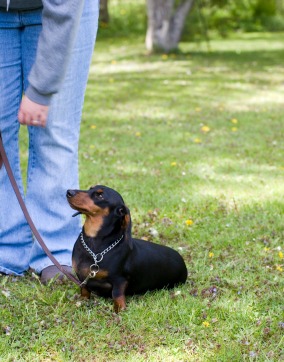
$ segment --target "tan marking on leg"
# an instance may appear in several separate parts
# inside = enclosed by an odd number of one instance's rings
[[[114,299],[114,309],[115,313],[119,313],[121,311],[126,309],[126,303],[125,296],[123,295],[121,296],[120,296]]]
[[[81,290],[81,297],[84,298],[90,299],[91,293],[84,287],[82,287]]]

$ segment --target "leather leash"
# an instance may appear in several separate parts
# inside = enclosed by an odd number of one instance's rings
[[[57,260],[52,254],[44,242],[41,236],[35,226],[30,216],[22,197],[15,179],[10,165],[3,145],[2,137],[0,131],[0,169],[4,163],[4,165],[13,188],[21,208],[26,219],[35,237],[39,243],[46,254],[53,263],[67,278],[79,286],[81,284],[77,278],[66,270],[60,264]]]

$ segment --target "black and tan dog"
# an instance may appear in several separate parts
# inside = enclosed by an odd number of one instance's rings
[[[90,293],[94,292],[99,295],[113,298],[115,311],[118,312],[126,307],[125,295],[140,294],[150,290],[166,288],[171,288],[186,281],[187,275],[187,270],[183,259],[178,252],[168,247],[142,240],[132,238],[130,213],[119,193],[112,189],[105,186],[97,185],[85,191],[81,190],[67,190],[67,199],[71,207],[78,212],[73,215],[84,214],[86,218],[82,231],[74,246],[72,258],[73,267],[81,283],[81,296],[90,297]]]

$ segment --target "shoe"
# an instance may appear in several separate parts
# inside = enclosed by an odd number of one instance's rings
[[[58,280],[62,280],[66,277],[54,264],[43,269],[41,273],[40,280],[42,284],[46,285],[49,281],[53,279]],[[72,268],[69,266],[63,266],[66,271],[70,273],[72,273]]]

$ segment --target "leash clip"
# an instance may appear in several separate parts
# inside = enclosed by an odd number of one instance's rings
[[[89,273],[85,279],[80,285],[80,287],[81,287],[87,284],[88,280],[96,277],[96,275],[99,271],[99,267],[96,262],[95,264],[90,265],[90,271]]]
[[[90,278],[94,278],[99,271],[99,265],[98,267],[97,263],[93,264],[90,266],[90,274],[89,272]]]

